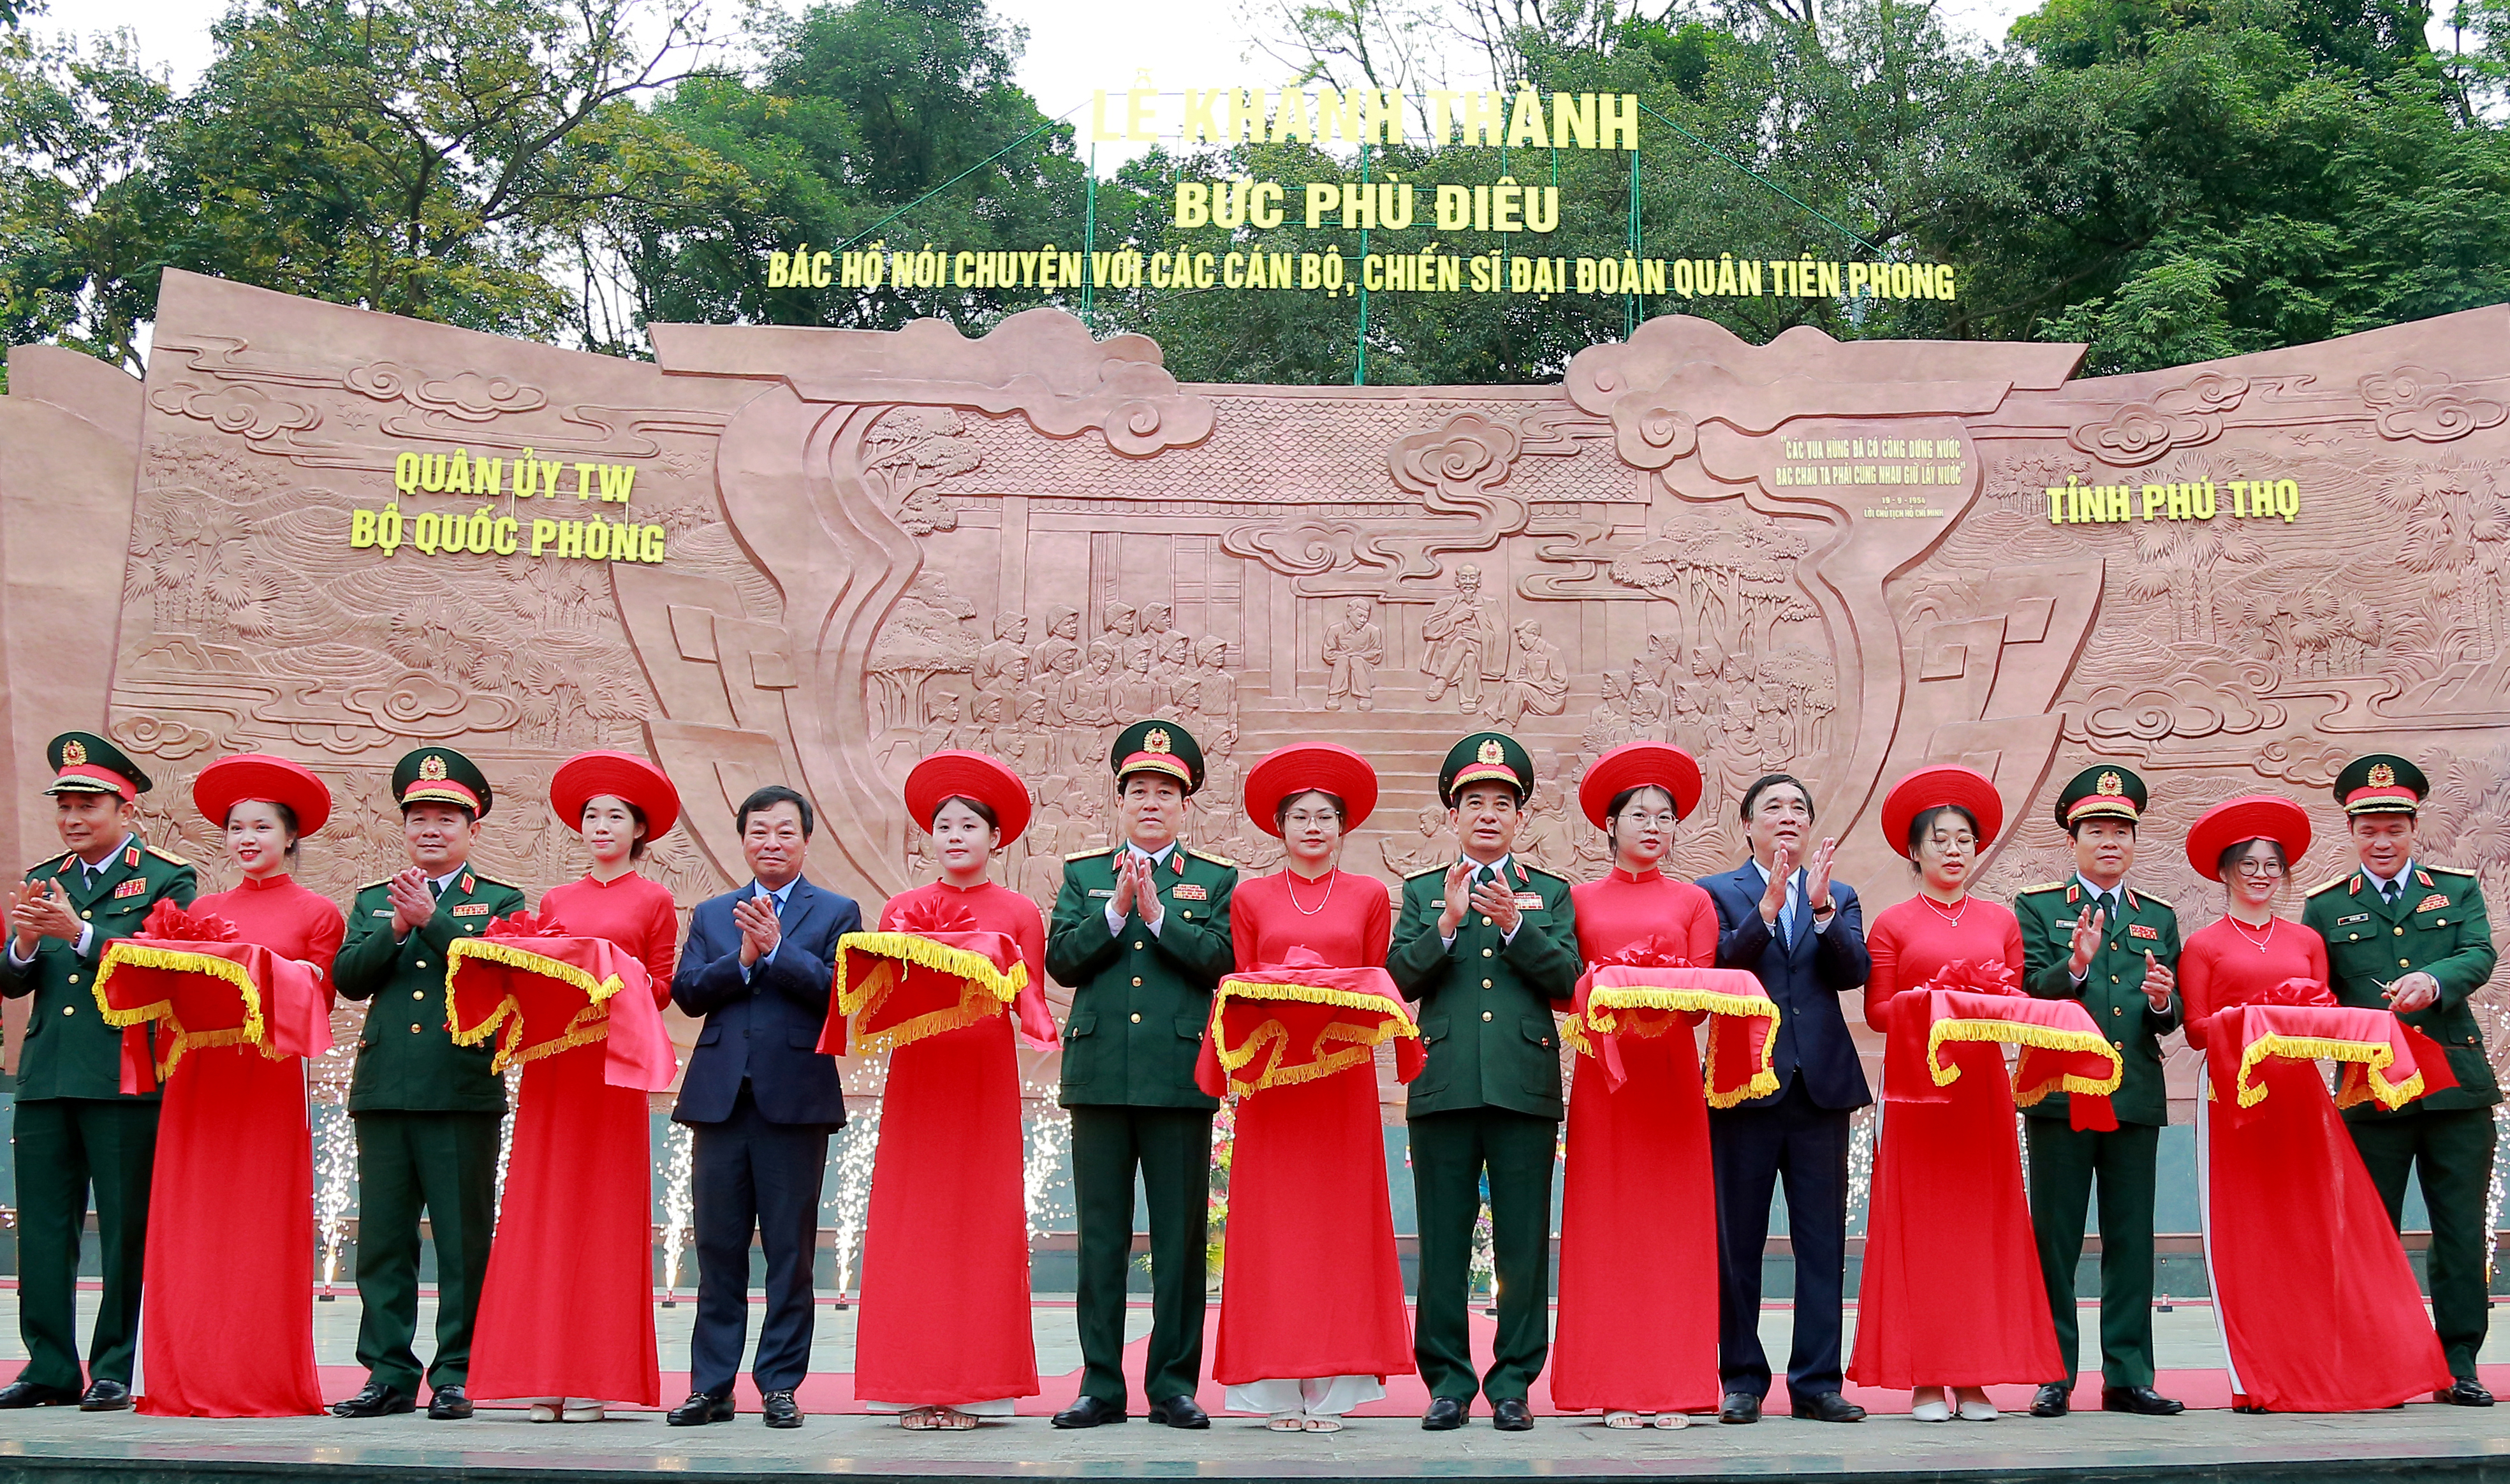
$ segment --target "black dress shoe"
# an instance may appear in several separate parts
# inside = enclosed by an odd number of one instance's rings
[[[132,1406],[133,1399],[128,1386],[122,1382],[99,1378],[93,1382],[79,1399],[80,1410],[87,1412],[101,1412],[125,1410]]]
[[[1051,1425],[1058,1428],[1075,1429],[1125,1423],[1127,1416],[1123,1403],[1084,1394],[1077,1398],[1072,1406],[1052,1416]]]
[[[2066,1417],[2071,1411],[2071,1389],[2067,1384],[2051,1382],[2038,1387],[2030,1408],[2030,1415],[2035,1418],[2049,1419]]]
[[[1762,1417],[1763,1399],[1746,1392],[1730,1391],[1723,1394],[1718,1415],[1719,1421],[1724,1424],[1745,1425],[1758,1423]]]
[[[431,1420],[468,1420],[474,1416],[474,1406],[461,1386],[437,1386],[432,1389],[427,1414]]]
[[[1150,1403],[1147,1418],[1152,1424],[1186,1429],[1207,1429],[1211,1424],[1208,1417],[1192,1396],[1179,1396]]]
[[[715,1396],[701,1391],[693,1393],[666,1414],[667,1425],[675,1427],[687,1427],[733,1421],[736,1415],[735,1406],[730,1396]]]
[[[1434,1397],[1423,1417],[1422,1426],[1425,1430],[1452,1430],[1464,1427],[1466,1420],[1465,1404],[1457,1398],[1440,1396]]]
[[[70,1389],[51,1387],[20,1379],[0,1389],[0,1411],[73,1404],[80,1400],[79,1394]]]
[[[370,1380],[361,1389],[352,1397],[332,1405],[328,1410],[335,1416],[346,1418],[370,1418],[409,1413],[415,1410],[415,1397],[386,1384]]]
[[[1840,1392],[1818,1393],[1810,1398],[1797,1398],[1792,1401],[1791,1411],[1794,1419],[1838,1423],[1856,1423],[1865,1420],[1867,1413],[1861,1406],[1847,1402]]]
[[[2173,1416],[2185,1411],[2185,1403],[2164,1397],[2149,1387],[2104,1387],[2102,1393],[2102,1407],[2104,1411],[2148,1416]]]
[[[1493,1405],[1494,1415],[1493,1426],[1497,1430],[1515,1431],[1531,1430],[1534,1426],[1534,1417],[1527,1402],[1519,1397],[1496,1400]]]
[[[762,1409],[764,1426],[773,1428],[795,1428],[802,1425],[805,1415],[799,1407],[793,1389],[780,1389],[762,1393]]]
[[[2448,1389],[2434,1391],[2434,1401],[2460,1406],[2488,1407],[2493,1404],[2493,1395],[2475,1379],[2461,1377],[2454,1380]]]

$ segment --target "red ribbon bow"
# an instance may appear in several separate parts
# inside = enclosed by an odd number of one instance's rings
[[[2325,983],[2305,976],[2295,976],[2286,979],[2249,1003],[2257,1004],[2312,1007],[2334,1007],[2339,1003]]]
[[[1694,965],[1679,941],[1667,935],[1659,933],[1640,938],[1608,955],[1595,959],[1594,964],[1637,968],[1661,968],[1666,969],[1703,967]]]
[[[962,900],[942,897],[936,894],[912,900],[900,911],[891,931],[928,936],[983,931],[973,913]]]
[[[482,936],[489,938],[530,938],[571,936],[565,927],[554,915],[545,914],[536,916],[527,910],[519,910],[506,917],[493,920],[483,931]]]
[[[1963,959],[1945,964],[1922,987],[1927,990],[1944,990],[2013,997],[2025,997],[2015,972],[1999,960],[1971,960]]]
[[[161,898],[153,906],[144,921],[139,936],[172,941],[232,942],[243,940],[241,932],[233,923],[214,913],[192,914],[170,898]]]

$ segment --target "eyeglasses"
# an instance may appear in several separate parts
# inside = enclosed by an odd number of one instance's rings
[[[2235,863],[2235,869],[2240,875],[2265,878],[2276,878],[2285,874],[2285,866],[2280,862],[2270,859],[2242,859]]]
[[[1662,829],[1670,829],[1678,822],[1677,818],[1670,810],[1648,814],[1626,812],[1616,818],[1616,822],[1623,823],[1639,828],[1653,827]]]

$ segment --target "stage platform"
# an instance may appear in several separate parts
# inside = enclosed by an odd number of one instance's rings
[[[1849,1391],[1877,1414],[1861,1426],[1823,1425],[1774,1417],[1746,1428],[1700,1420],[1680,1430],[1609,1430],[1591,1417],[1554,1417],[1540,1387],[1534,1399],[1542,1420],[1527,1434],[1499,1434],[1482,1413],[1457,1433],[1422,1433],[1418,1380],[1391,1378],[1388,1400],[1363,1410],[1341,1434],[1285,1436],[1265,1431],[1259,1419],[1217,1416],[1209,1432],[1179,1433],[1140,1420],[1078,1434],[1053,1430],[1043,1418],[1077,1392],[1079,1361],[1068,1302],[1044,1297],[1035,1312],[1043,1392],[1021,1404],[1021,1416],[962,1434],[908,1434],[888,1419],[864,1414],[852,1392],[853,1312],[821,1303],[801,1429],[773,1432],[760,1425],[744,1379],[737,1423],[674,1430],[655,1411],[622,1410],[600,1425],[531,1425],[520,1410],[485,1406],[468,1423],[432,1423],[423,1418],[196,1421],[51,1409],[0,1414],[0,1484],[267,1484],[443,1478],[469,1484],[605,1484],[624,1475],[687,1475],[733,1484],[753,1480],[1124,1479],[1454,1480],[1485,1476],[1708,1481],[1851,1477],[1876,1484],[1999,1484],[2004,1481],[2455,1481],[2510,1484],[2510,1405],[2475,1411],[2423,1402],[2373,1415],[2247,1417],[2228,1413],[2211,1310],[2185,1304],[2155,1314],[2161,1388],[2192,1405],[2178,1419],[2134,1419],[2081,1411],[2057,1422],[2027,1417],[2028,1388],[1995,1389],[2008,1415],[1994,1424],[1918,1424],[1905,1416],[1905,1395]],[[353,1291],[317,1308],[317,1351],[326,1394],[347,1395],[363,1379],[350,1359],[359,1310]],[[682,1394],[690,1307],[658,1312],[666,1401]],[[0,1375],[14,1374],[19,1357],[14,1288],[0,1286]],[[1791,1314],[1774,1306],[1765,1315],[1764,1340],[1782,1356]],[[2485,1359],[2510,1362],[2510,1313],[2500,1315]],[[1149,1315],[1137,1307],[1127,1327],[1136,1370]],[[2486,1365],[2487,1384],[2510,1395],[2510,1363]],[[2077,1404],[2097,1407],[2097,1374],[2077,1392]],[[1221,1389],[1206,1383],[1201,1400],[1217,1412]]]

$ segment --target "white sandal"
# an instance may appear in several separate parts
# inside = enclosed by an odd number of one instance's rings
[[[1336,1417],[1320,1415],[1312,1415],[1305,1418],[1302,1423],[1302,1430],[1312,1433],[1328,1433],[1343,1430],[1343,1423]]]
[[[1690,1425],[1691,1420],[1688,1414],[1677,1412],[1656,1413],[1652,1426],[1657,1428],[1669,1430],[1683,1428]]]
[[[1636,1429],[1646,1425],[1638,1412],[1626,1410],[1607,1410],[1603,1418],[1603,1426],[1608,1428],[1618,1429]]]
[[[1286,1411],[1270,1415],[1265,1424],[1266,1429],[1279,1432],[1296,1432],[1304,1430],[1304,1414],[1297,1411]]]

